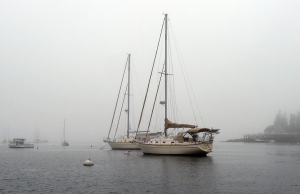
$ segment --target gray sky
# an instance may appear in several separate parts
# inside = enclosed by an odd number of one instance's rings
[[[241,137],[245,134],[262,132],[267,126],[272,124],[278,110],[294,113],[300,110],[300,60],[299,56],[300,38],[300,1],[54,1],[0,1],[0,130],[0,138],[3,139],[3,130],[9,126],[11,138],[22,137],[32,141],[35,128],[39,126],[41,139],[60,142],[62,137],[63,121],[65,117],[67,138],[70,142],[81,141],[100,141],[107,135],[127,54],[132,53],[133,76],[134,120],[136,127],[141,107],[141,100],[144,95],[163,19],[163,13],[168,13],[175,37],[203,119],[205,127],[221,128],[221,133],[216,140],[224,140]],[[183,122],[194,123],[191,112],[183,80],[179,80],[174,67],[174,76],[178,108],[185,119]],[[149,116],[153,101],[149,101],[146,112]],[[157,85],[157,66],[153,85]],[[177,58],[173,49],[175,67]],[[197,115],[199,127],[201,121]],[[154,96],[154,89],[150,94]]]

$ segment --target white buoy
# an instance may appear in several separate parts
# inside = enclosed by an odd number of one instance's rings
[[[86,166],[93,166],[95,164],[89,159],[85,161],[83,165]]]

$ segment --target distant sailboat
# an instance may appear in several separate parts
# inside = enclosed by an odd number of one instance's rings
[[[39,128],[37,127],[35,131],[35,134],[34,143],[41,143],[41,141],[39,137]]]
[[[63,135],[63,139],[62,146],[69,146],[69,144],[65,139],[65,118],[64,121],[64,126]]]

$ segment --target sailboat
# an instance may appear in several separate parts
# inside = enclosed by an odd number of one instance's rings
[[[65,139],[65,118],[64,121],[64,126],[63,135],[63,139],[62,146],[69,146],[69,144]]]
[[[37,127],[35,131],[34,143],[41,143],[41,141],[39,137],[39,128]]]
[[[127,132],[126,137],[123,138],[110,140],[110,138],[109,138],[113,122],[116,109],[119,97],[119,95],[118,94],[117,102],[115,108],[114,113],[111,124],[110,129],[108,134],[107,139],[104,140],[104,142],[108,143],[113,150],[118,150],[116,149],[123,150],[140,150],[140,148],[136,145],[132,143],[134,139],[129,136],[130,132],[130,89],[130,60],[131,54],[128,54],[127,63],[128,61],[128,78],[127,91],[127,95],[128,105],[127,103],[128,108],[124,111],[127,113]],[[122,80],[120,88],[121,90],[123,79],[122,77],[122,79]],[[126,65],[125,67],[123,75],[124,78],[124,76]],[[120,91],[119,89],[119,93],[120,95]],[[126,93],[124,96],[125,97]],[[118,124],[117,127],[118,129]]]
[[[167,91],[168,87],[167,82],[168,71],[167,60],[167,47],[168,33],[167,29],[168,25],[168,16],[166,13],[164,19],[165,35],[165,50],[164,71],[165,83],[165,100],[161,102],[165,107],[164,131],[164,135],[163,137],[148,139],[146,138],[144,142],[136,141],[144,154],[172,155],[194,155],[205,156],[213,150],[213,146],[214,134],[219,134],[219,129],[198,128],[196,125],[174,123],[168,120],[168,106]],[[177,136],[172,136],[167,133],[169,128],[190,128],[187,130],[178,132]]]

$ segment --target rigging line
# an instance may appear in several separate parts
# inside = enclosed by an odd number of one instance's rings
[[[115,137],[114,136],[114,140],[118,139],[119,138],[125,139],[123,138],[128,135],[127,134],[126,132],[127,130],[127,121],[126,117],[125,119],[121,119],[120,117],[120,123],[118,128],[123,129],[123,132],[122,130],[118,130],[118,131]],[[125,133],[126,135],[124,135]],[[122,115],[121,116],[122,118]]]
[[[177,107],[176,95],[175,88],[176,90],[175,83],[175,74],[174,76],[173,74],[172,79],[173,77],[172,82],[170,81],[171,84],[173,84],[172,90],[169,91],[172,92],[173,102],[171,102],[172,104],[172,108],[173,106],[174,111],[171,112],[173,112],[174,122],[179,121],[178,112],[180,112],[178,106]],[[168,38],[170,46],[169,47],[169,51],[170,55],[169,53],[170,58],[169,60],[172,68],[172,72],[174,72],[174,69],[173,60],[171,56],[172,56],[172,52],[171,48],[173,47],[171,47],[170,34],[168,37]],[[167,32],[169,33],[169,31]]]
[[[128,56],[127,59],[123,74],[120,87],[119,90],[117,100],[115,106],[113,115],[110,128],[107,138],[108,140],[109,138],[109,137],[112,127],[114,119],[117,106],[118,102],[121,89],[123,82],[123,80],[126,69],[128,61]]]
[[[161,113],[159,105],[157,109],[156,107],[156,113],[155,124],[153,125],[157,126],[159,125],[157,119],[158,121],[158,117],[159,119],[161,115],[158,113]],[[162,47],[159,47],[159,51],[157,52],[159,52],[158,63],[159,64],[161,64],[162,56],[163,51]],[[158,65],[157,68],[157,72],[161,71],[160,70],[160,66]],[[157,83],[159,82],[159,76],[157,76],[156,84]],[[161,45],[164,45],[164,39],[162,39]],[[161,99],[161,93],[159,93],[159,95],[158,99]]]
[[[136,135],[137,135],[140,125],[143,114],[144,109],[147,97],[147,96],[149,89],[151,79],[155,63],[157,55],[157,53],[159,46],[160,42],[163,29],[165,20],[163,20],[163,22],[161,30],[159,39],[156,51],[155,56],[152,67],[152,70],[151,71],[149,80],[146,92],[143,105],[139,121],[138,126],[136,131]]]
[[[170,95],[172,100],[170,101],[171,107],[170,105],[170,111],[172,114],[173,119],[172,117],[172,119],[175,123],[176,119],[175,120],[177,111],[176,106],[176,101],[174,97],[175,93],[174,74],[172,79],[170,78],[169,80],[171,79],[171,81],[168,82],[170,83],[169,92]],[[172,73],[174,73],[174,68],[172,56],[172,48],[170,38],[170,34],[168,29],[168,34],[169,48],[168,52],[169,51],[168,57],[169,55],[169,63],[170,65],[169,64]],[[173,112],[171,109],[171,108],[173,108]],[[173,87],[171,86],[173,83]]]
[[[133,112],[132,116],[133,114],[132,118],[133,117],[132,121],[133,125],[133,128],[135,128],[135,106],[134,105],[135,103],[132,103],[132,112]],[[133,100],[133,102],[135,102],[134,96],[132,96]]]
[[[156,102],[157,97],[160,85],[162,76],[164,74],[161,73],[157,89],[153,105],[150,118],[147,131],[146,136],[144,142],[145,142],[148,136],[148,133],[152,118],[154,109]],[[163,72],[164,68],[164,64],[162,70],[162,72]]]
[[[158,118],[161,118],[161,113],[160,115],[161,111],[161,107],[159,105],[156,110],[156,114],[154,115],[156,115],[155,119],[155,123],[154,126],[160,126],[162,125],[158,124]],[[158,95],[159,95],[158,98],[159,99],[161,99],[162,93],[161,95],[161,91]]]
[[[153,125],[157,126],[159,125],[160,127],[160,124],[158,124],[158,117],[159,119],[161,115],[161,113],[159,105],[157,109],[156,108],[156,113],[155,124]],[[163,50],[164,49],[160,49],[159,57],[158,62],[159,65],[161,62],[161,58]],[[158,99],[161,99],[162,93],[159,93]],[[159,81],[159,76],[157,76],[157,84]],[[162,39],[162,46],[164,43],[164,39]],[[157,71],[159,72],[159,68],[160,68],[158,65]],[[155,128],[156,130],[156,127]],[[156,131],[157,133],[157,130]]]
[[[162,50],[160,46],[159,49],[158,54],[159,52],[158,60],[158,64],[160,64],[161,62],[161,57],[163,49]],[[158,65],[157,68],[157,72],[161,71],[160,70],[160,66]],[[158,83],[159,80],[159,76],[157,76],[157,78],[156,82]],[[162,46],[164,43],[164,39],[162,39]]]
[[[156,126],[150,126],[150,129],[158,131],[156,130],[161,129],[160,127],[162,126],[159,126],[159,128]],[[148,123],[147,121],[146,123]]]
[[[118,128],[121,115],[123,108],[124,103],[126,95],[126,93],[125,91],[122,104],[119,116],[118,121],[116,128],[115,134],[114,137],[115,138]],[[128,83],[125,90],[126,91],[127,91],[128,85]]]
[[[169,134],[171,134],[177,129],[179,128],[174,128],[172,132]]]
[[[136,82],[138,87],[139,97],[142,102],[141,89],[139,88],[141,88],[139,80],[140,80],[137,73],[136,72],[135,66],[132,59],[131,60],[131,66],[133,70],[133,72],[135,76],[132,77],[136,78],[132,80],[134,80],[133,83],[134,83],[134,81]]]
[[[174,79],[175,75],[174,75],[172,80],[174,88],[173,86],[173,88],[174,92],[173,90],[174,95],[173,93],[174,103],[175,101],[174,106],[175,108],[174,109],[176,110],[174,114],[175,115],[174,118],[175,118],[174,122],[180,121],[179,120],[178,114],[179,110],[179,109],[176,102],[177,102],[176,99],[175,84],[175,80],[174,82],[175,78]]]
[[[135,98],[135,87],[131,87],[132,93],[131,91],[132,95],[131,100],[133,103],[129,103],[133,106],[131,106],[132,108],[132,122],[130,123],[134,123],[132,125],[133,128],[135,128],[135,106],[134,106],[136,101]],[[133,82],[138,80],[134,77],[138,77],[136,76],[138,75],[134,74],[134,76],[130,76],[131,83],[135,83]],[[132,57],[131,58],[131,65],[132,69],[134,69]],[[133,72],[135,73],[135,71]]]
[[[170,23],[171,33],[174,35],[172,36],[175,43],[175,46],[177,53],[179,59],[180,67],[183,73],[184,80],[187,90],[190,102],[192,108],[196,123],[198,126],[196,117],[195,113],[191,99],[190,95],[190,91],[189,91],[185,76],[184,77],[184,73],[185,72],[190,85],[191,87],[191,84],[189,78],[189,77],[186,70],[181,56],[180,51],[177,44],[176,39],[174,32],[172,28],[172,26]],[[203,126],[204,126],[201,114],[200,113],[200,111],[198,107],[197,101],[196,101],[194,93],[192,87],[191,88],[194,98],[195,99],[199,114],[200,114],[201,119]],[[184,71],[183,70],[182,66],[184,66]]]
[[[178,107],[176,101],[177,103],[176,99],[175,84],[175,75],[171,76],[173,77],[172,82],[169,82],[173,84],[173,89],[172,87],[173,91],[172,90],[173,94],[173,99],[172,106],[174,110],[175,111],[171,111],[173,112],[174,122],[176,121],[176,118],[178,122],[179,120],[178,113],[180,113],[181,115],[181,113]],[[169,56],[173,56],[172,55],[172,53],[171,46],[169,46],[169,54],[170,52]],[[174,68],[172,58],[170,57],[170,59],[173,71],[174,71]],[[170,38],[170,34],[168,37],[169,37],[169,41],[170,43],[168,44],[171,44]],[[184,116],[183,118],[182,116],[183,120],[185,120]],[[194,117],[195,117],[195,113],[194,113]],[[171,90],[170,91],[171,93]],[[193,111],[194,112],[194,109]],[[197,121],[196,122],[197,124]]]
[[[168,82],[168,89],[169,103],[168,109],[170,109],[167,111],[171,114],[169,114],[169,119],[173,120],[173,113],[174,111],[172,110],[173,106],[173,102],[174,102],[172,99],[172,90],[170,89],[174,88],[172,86],[172,82],[168,81],[170,80],[170,76],[169,76],[166,78]],[[168,58],[169,66],[168,65],[169,72],[170,74],[174,73],[173,68],[172,57],[171,48],[171,44],[170,39],[169,28],[167,32],[168,33],[168,37],[167,35],[168,41],[167,39],[168,43],[168,56],[167,54]]]
[[[179,54],[181,58],[180,60],[182,61],[186,74],[187,74],[187,72],[186,68],[184,64],[184,62],[182,58],[182,55],[176,40],[175,34],[172,28],[171,22],[170,21],[171,32],[173,32],[174,41],[176,46],[176,48],[179,52]],[[202,115],[199,108],[194,92],[193,87],[191,87],[192,92],[195,100],[198,112],[200,116],[203,127],[205,126],[204,123],[203,118],[202,120]],[[191,83],[189,77],[188,78],[189,83],[191,86]]]
[[[163,126],[163,124],[164,123],[160,122],[164,120],[160,118],[163,118],[162,114],[164,113],[164,106],[157,105],[156,110],[155,117],[155,121],[153,117],[152,127],[154,124],[155,128],[155,132],[161,131],[161,126]],[[159,59],[157,62],[157,64],[164,64],[164,47],[162,46],[160,46],[159,55]],[[157,99],[158,100],[165,100],[165,98],[161,96],[165,95],[164,94],[163,89],[161,89],[159,92]],[[158,85],[160,77],[159,73],[156,75],[157,79],[156,85]],[[159,65],[157,65],[157,72],[161,72],[161,66]],[[161,45],[165,45],[165,40],[163,37],[161,44]],[[161,88],[165,88],[164,87],[164,84],[163,84]]]
[[[192,108],[193,113],[196,124],[197,125],[198,125],[197,122],[196,116],[192,102],[189,89],[188,88],[188,87],[185,77],[184,73],[182,69],[182,66],[180,56],[178,55],[178,51],[177,54],[178,56],[181,69],[182,70],[184,79],[188,94],[190,102],[190,104]],[[176,45],[175,39],[174,42]],[[188,77],[188,76],[186,73],[187,77]],[[170,51],[171,53],[171,48]],[[172,29],[171,30],[172,32]],[[173,34],[174,36],[174,33]]]

